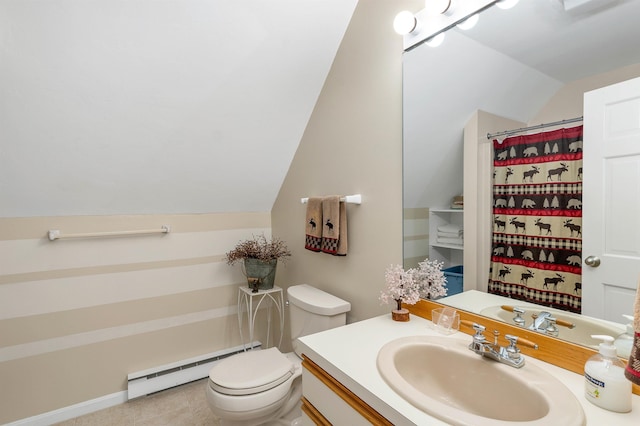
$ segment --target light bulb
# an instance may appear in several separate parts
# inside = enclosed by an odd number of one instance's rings
[[[402,11],[396,15],[394,20],[393,25],[395,32],[401,35],[405,35],[411,33],[415,29],[417,25],[417,21],[415,17],[412,12],[406,11]]]
[[[476,13],[458,24],[457,23],[457,27],[463,30],[467,30],[473,28],[477,23],[479,19],[479,15],[480,14]]]
[[[445,38],[445,34],[446,33],[442,32],[426,40],[425,43],[426,44],[431,47],[436,47],[440,46],[443,42]]]
[[[501,0],[496,3],[496,6],[502,9],[509,9],[513,7],[517,4],[519,0]]]
[[[448,11],[451,6],[451,0],[425,0],[425,9],[426,13],[430,15],[434,15],[443,14]]]

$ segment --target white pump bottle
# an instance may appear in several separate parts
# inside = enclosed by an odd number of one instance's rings
[[[626,332],[617,337],[613,344],[617,348],[617,352],[619,356],[627,360],[630,356],[634,340],[634,332],[633,323],[634,317],[629,315],[622,315],[628,322],[626,325]]]
[[[608,410],[616,412],[627,412],[631,411],[632,399],[632,384],[624,375],[625,364],[618,358],[616,349],[613,345],[614,337],[603,335],[591,335],[592,338],[601,340],[604,342],[599,344],[599,354],[594,355],[585,363],[585,396],[587,400],[596,405]]]

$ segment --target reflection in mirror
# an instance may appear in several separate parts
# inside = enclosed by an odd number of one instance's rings
[[[479,295],[486,296],[491,250],[491,196],[493,151],[486,134],[583,116],[583,93],[640,76],[640,51],[632,40],[640,40],[640,28],[632,17],[640,15],[640,2],[624,1],[611,2],[593,10],[566,11],[558,1],[521,0],[516,7],[508,11],[491,8],[482,13],[478,25],[470,31],[448,30],[445,42],[437,48],[421,45],[405,53],[403,58],[404,170],[404,215],[405,267],[412,267],[426,257],[443,260],[445,268],[464,264],[464,294],[451,296],[438,301],[463,309],[513,322],[514,313],[495,308],[505,305],[530,309],[524,316],[527,326],[532,322],[531,314],[541,315],[543,310],[563,319],[572,316],[511,299],[504,301],[486,301],[486,305],[470,307],[461,300],[468,292],[471,299],[482,301]],[[618,293],[618,305],[627,307],[606,314],[590,313],[589,318],[570,318],[576,330],[603,324],[611,334],[625,332],[623,315],[631,313],[638,267],[624,272],[633,289]],[[464,229],[464,249],[437,243],[437,221],[461,224]],[[464,214],[450,210],[453,198],[464,193]],[[567,338],[569,329],[560,325],[558,338]],[[584,227],[583,245],[592,232]],[[582,264],[583,280],[589,267]],[[594,28],[608,28],[608,31],[593,31]],[[589,192],[586,176],[584,194]],[[588,346],[594,344],[583,340],[579,343]]]
[[[466,311],[471,312],[542,334],[592,348],[597,349],[599,341],[592,339],[590,335],[608,335],[620,338],[616,343],[619,356],[628,359],[630,352],[630,342],[626,327],[617,323],[546,307],[531,303],[510,299],[505,297],[474,290],[469,290],[463,293],[447,297],[438,301]]]

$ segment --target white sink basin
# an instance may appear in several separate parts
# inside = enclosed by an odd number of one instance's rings
[[[378,355],[377,364],[380,374],[392,389],[413,405],[432,416],[454,425],[483,426],[493,426],[511,424],[518,421],[518,426],[549,425],[586,425],[585,416],[581,406],[573,394],[559,381],[539,367],[530,363],[518,369],[484,358],[468,349],[471,337],[465,339],[428,336],[413,336],[396,339],[384,345]]]
[[[581,345],[597,349],[599,341],[592,339],[590,335],[608,335],[613,337],[617,337],[625,332],[625,327],[620,324],[611,323],[606,321],[593,319],[588,317],[550,308],[538,307],[534,308],[525,306],[519,306],[527,312],[522,316],[526,321],[526,328],[532,323],[532,314],[538,315],[543,311],[550,312],[556,319],[567,321],[576,325],[574,328],[570,328],[562,326],[557,326],[559,333],[558,338]],[[502,309],[500,305],[485,308],[479,314],[485,316],[495,319],[514,325],[513,319],[516,314]]]

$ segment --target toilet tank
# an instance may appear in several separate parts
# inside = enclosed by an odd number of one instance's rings
[[[328,293],[306,284],[288,287],[287,293],[289,304],[291,337],[294,350],[299,356],[300,354],[297,348],[297,339],[303,336],[330,329],[341,326],[346,324],[346,314],[350,309],[350,303]]]

